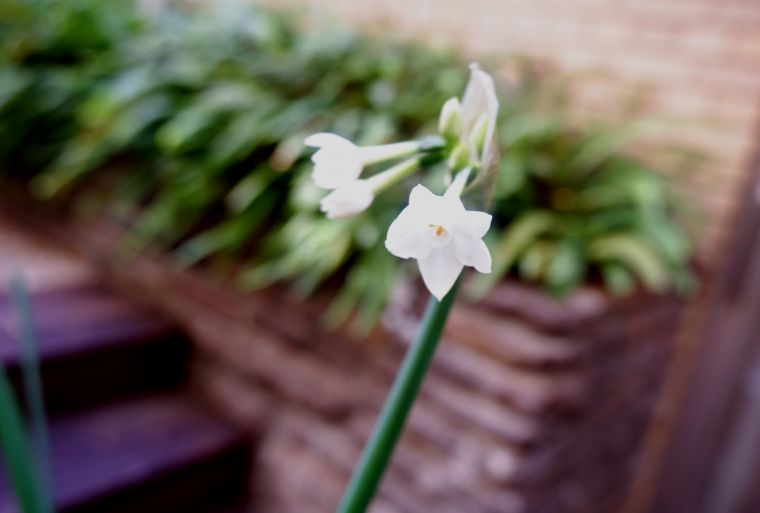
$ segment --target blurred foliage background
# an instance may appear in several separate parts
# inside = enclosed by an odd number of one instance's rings
[[[81,215],[109,215],[129,228],[123,246],[133,253],[150,244],[170,252],[181,266],[202,265],[207,271],[234,278],[246,290],[284,281],[305,297],[327,282],[339,289],[326,318],[335,325],[350,319],[355,330],[370,330],[382,311],[393,287],[409,269],[384,250],[384,230],[406,201],[407,187],[402,185],[380,198],[363,216],[338,222],[326,220],[317,208],[322,194],[309,180],[310,162],[301,140],[310,133],[329,130],[364,144],[378,144],[433,134],[439,108],[448,97],[461,95],[467,76],[467,63],[454,53],[410,43],[375,39],[342,29],[303,30],[298,16],[233,2],[215,4],[213,9],[167,8],[158,13],[144,13],[130,0],[0,0],[0,165],[3,179],[25,182],[37,197],[62,201]],[[641,285],[654,292],[688,291],[693,281],[689,265],[690,245],[674,218],[671,198],[663,178],[644,162],[624,151],[631,137],[639,132],[634,124],[613,122],[578,124],[570,119],[566,85],[528,60],[512,61],[517,77],[503,92],[499,126],[502,160],[493,206],[495,221],[487,241],[494,255],[494,273],[472,278],[467,291],[476,298],[507,275],[541,284],[560,297],[585,282],[600,282],[615,294],[627,294]],[[431,169],[427,178],[437,191],[442,170]]]

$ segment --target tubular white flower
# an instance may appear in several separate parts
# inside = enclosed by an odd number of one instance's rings
[[[365,146],[358,146],[346,139],[335,134],[326,132],[314,134],[306,138],[303,142],[308,146],[318,148],[312,157],[314,168],[312,172],[312,178],[319,187],[326,189],[337,189],[354,181],[360,177],[364,167],[368,165],[410,155],[419,151],[419,142],[405,142],[385,145]]]
[[[405,259],[412,258],[417,259],[424,284],[439,301],[447,294],[465,266],[470,266],[483,273],[491,273],[491,254],[482,239],[490,227],[492,215],[482,212],[466,210],[459,196],[463,180],[456,180],[443,196],[436,195],[422,185],[417,185],[411,192],[408,205],[390,225],[385,243],[387,249],[394,255]]]
[[[312,157],[314,168],[312,172],[312,178],[318,186],[327,189],[334,189],[358,179],[364,166],[361,153],[358,147],[350,141],[335,134],[327,133],[319,133],[307,137],[304,142],[308,146],[319,148]]]
[[[334,190],[320,201],[320,210],[325,213],[328,218],[333,219],[340,219],[354,216],[366,210],[372,203],[374,199],[374,194],[371,184],[365,180],[358,179],[341,186]]]

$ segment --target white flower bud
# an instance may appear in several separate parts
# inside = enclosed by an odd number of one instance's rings
[[[365,180],[359,179],[341,186],[334,190],[320,201],[320,210],[325,213],[328,218],[333,219],[337,219],[353,217],[367,209],[372,203],[374,199],[373,191],[371,185]]]
[[[496,127],[499,105],[498,97],[496,95],[494,82],[492,77],[481,69],[477,64],[471,64],[471,75],[462,100],[462,108],[463,124],[462,139],[468,143],[473,154],[473,159],[482,167],[491,167],[498,153],[496,138]]]
[[[462,131],[463,121],[461,104],[455,96],[444,103],[439,118],[438,129],[440,134],[447,140],[455,140],[460,137]]]
[[[482,114],[476,121],[469,136],[468,142],[473,152],[477,155],[481,155],[486,144],[489,133],[489,126],[490,122],[489,118],[486,114]]]
[[[449,169],[453,172],[461,170],[468,166],[470,163],[471,153],[469,148],[467,145],[460,142],[451,153],[448,160]]]

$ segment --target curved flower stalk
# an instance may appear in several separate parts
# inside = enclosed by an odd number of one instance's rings
[[[486,212],[467,210],[462,201],[463,191],[477,183],[487,183],[497,163],[495,127],[498,105],[493,79],[476,65],[472,65],[470,78],[461,103],[455,97],[445,103],[439,117],[439,137],[432,142],[405,142],[380,146],[358,146],[340,136],[329,133],[314,134],[305,140],[306,145],[318,148],[312,157],[314,168],[312,177],[317,186],[331,191],[320,201],[320,209],[331,219],[352,217],[366,210],[378,195],[428,165],[442,161],[448,164],[448,189],[440,196],[418,183],[411,191],[408,204],[388,228],[385,245],[390,253],[400,258],[417,260],[423,281],[432,296],[415,341],[409,350],[338,509],[338,513],[364,513],[373,498],[428,368],[456,295],[457,287],[464,267],[472,267],[482,273],[491,273],[492,259],[483,239],[490,227],[492,216]],[[407,159],[369,177],[361,177],[367,166],[403,158]]]

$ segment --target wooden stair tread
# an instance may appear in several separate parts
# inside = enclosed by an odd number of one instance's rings
[[[142,310],[130,303],[97,286],[84,286],[36,293],[31,296],[36,336],[41,360],[46,361],[129,344],[164,338],[177,333],[175,327],[165,320]],[[16,332],[16,314],[8,295],[0,295],[0,361],[9,366],[17,365],[19,352]]]
[[[50,425],[53,474],[57,511],[112,511],[111,506],[105,507],[110,499],[123,508],[117,511],[128,511],[125,501],[113,499],[121,494],[133,501],[138,494],[134,491],[142,486],[156,482],[179,471],[186,472],[188,468],[206,463],[222,455],[235,456],[234,461],[243,462],[247,456],[244,436],[236,429],[210,415],[187,398],[177,395],[170,395],[137,400],[55,420]],[[0,481],[0,513],[17,512],[5,476]],[[187,497],[199,493],[198,486],[211,486],[225,481],[209,479],[207,485],[201,480],[197,486],[179,487]],[[230,479],[238,479],[237,474],[244,475],[239,466],[226,471],[236,473]],[[141,512],[158,511],[159,507],[139,506]],[[184,509],[171,507],[170,511],[184,511]],[[232,467],[225,462],[223,468]]]
[[[46,407],[51,415],[68,412],[171,388],[180,383],[186,369],[190,348],[187,342],[172,324],[161,317],[141,309],[98,286],[75,287],[32,294],[32,305]],[[7,367],[14,386],[19,387],[21,379],[19,360],[20,345],[15,335],[17,321],[15,312],[8,295],[0,295],[0,361]]]

